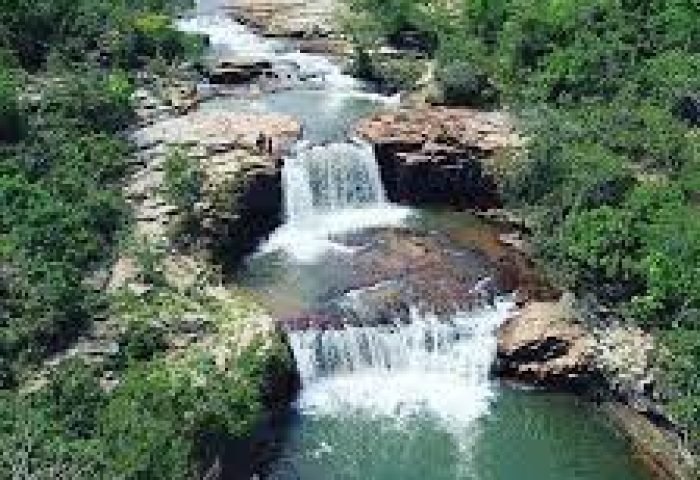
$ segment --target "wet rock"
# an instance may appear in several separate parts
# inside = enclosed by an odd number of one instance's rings
[[[484,295],[489,289],[484,287],[485,281],[494,275],[494,265],[483,255],[476,251],[456,247],[442,235],[421,233],[407,229],[376,229],[333,239],[356,251],[354,255],[330,255],[325,261],[344,273],[339,284],[330,284],[326,293],[311,310],[284,318],[284,327],[291,330],[324,330],[344,328],[348,326],[368,326],[389,325],[410,320],[412,313],[432,313],[446,320],[455,312],[487,307],[492,295]],[[493,288],[493,294],[498,293],[498,286],[491,280],[487,281]]]

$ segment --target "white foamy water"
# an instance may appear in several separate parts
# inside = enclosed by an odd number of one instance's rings
[[[290,339],[302,380],[303,388],[298,403],[299,410],[312,415],[334,415],[354,411],[400,419],[413,417],[418,414],[431,416],[437,419],[447,428],[461,431],[477,418],[485,415],[494,396],[494,386],[489,378],[490,369],[496,355],[496,329],[507,317],[513,306],[512,300],[502,299],[492,308],[454,315],[448,323],[413,310],[410,323],[393,326],[353,327],[335,331],[307,331],[290,333]]]
[[[177,28],[183,32],[206,35],[209,37],[210,47],[216,55],[231,55],[240,58],[248,58],[264,60],[268,60],[276,57],[284,46],[279,42],[271,39],[267,39],[255,34],[247,27],[221,14],[213,14],[211,15],[200,15],[188,18],[179,19],[176,24]]]
[[[361,142],[356,143],[337,143],[301,148],[292,156],[284,160],[283,177],[287,221],[292,223],[302,221],[310,215],[370,206],[382,206],[386,204],[386,197],[380,176],[379,168],[371,145]]]
[[[360,142],[354,143],[346,142],[317,146],[300,146],[295,153],[285,160],[283,171],[283,186],[285,205],[286,223],[273,233],[261,250],[265,252],[283,250],[299,262],[310,262],[329,250],[349,251],[346,247],[332,240],[334,236],[380,226],[399,226],[410,213],[409,209],[388,204],[381,180],[378,165],[371,145]]]

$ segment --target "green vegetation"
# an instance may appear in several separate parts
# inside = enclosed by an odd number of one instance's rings
[[[212,295],[195,288],[184,291],[165,285],[151,285],[147,293],[135,293],[128,289],[121,290],[109,297],[110,315],[123,330],[118,339],[120,348],[102,362],[89,364],[79,358],[66,360],[43,382],[35,383],[22,390],[0,392],[0,404],[3,414],[0,424],[0,472],[16,472],[14,478],[53,479],[62,474],[75,479],[113,478],[136,479],[190,479],[198,473],[201,459],[219,453],[206,439],[213,435],[234,440],[243,438],[260,422],[265,408],[271,407],[277,399],[270,395],[270,375],[286,375],[292,368],[290,355],[283,337],[264,321],[258,325],[247,322],[250,317],[261,314],[257,306],[243,294],[234,292]],[[187,340],[195,321],[197,338]]]
[[[200,220],[196,206],[201,201],[203,193],[203,173],[198,163],[189,158],[184,151],[176,149],[170,152],[166,158],[165,166],[164,195],[169,203],[176,206],[181,215],[171,234],[177,240],[187,244],[200,230]]]
[[[422,37],[423,52],[436,62],[436,78],[446,104],[488,106],[500,102],[517,111],[530,140],[527,155],[517,161],[503,179],[504,195],[512,208],[518,208],[536,220],[535,239],[540,259],[560,284],[582,294],[591,294],[629,320],[654,332],[659,340],[659,363],[664,374],[657,388],[668,400],[668,410],[684,428],[688,445],[700,453],[700,210],[700,131],[700,6],[693,0],[546,0],[448,1],[372,0],[347,0],[350,10],[347,25],[365,57],[383,43],[405,48],[411,38]]]
[[[111,363],[111,377],[119,376],[119,384],[107,391],[99,383],[106,373],[105,364],[95,368],[79,360],[68,360],[39,388],[23,395],[10,393],[0,396],[0,407],[4,411],[0,421],[1,471],[18,471],[21,478],[55,478],[56,469],[71,473],[67,478],[82,479],[106,478],[182,480],[194,477],[205,450],[212,447],[203,440],[209,435],[221,435],[233,439],[244,437],[259,422],[266,402],[266,373],[288,371],[290,358],[280,337],[260,332],[243,344],[235,338],[241,332],[242,322],[254,307],[243,298],[220,299],[203,295],[188,295],[162,287],[142,297],[125,291],[113,300],[115,314],[131,318],[125,338],[130,338],[127,363]],[[190,347],[177,355],[164,353],[164,331],[155,336],[138,329],[157,319],[173,327],[187,314],[208,315],[209,329],[220,334],[211,337],[216,343]],[[29,457],[27,464],[21,464],[25,455]]]
[[[195,40],[176,31],[164,15],[181,6],[165,1],[137,2],[107,2],[88,0],[56,2],[10,1],[0,11],[0,148],[0,264],[0,361],[3,366],[0,386],[13,386],[24,369],[64,346],[85,328],[106,304],[94,282],[111,261],[120,233],[129,220],[119,185],[125,173],[129,148],[120,133],[135,119],[130,98],[134,88],[135,67],[148,63],[149,57],[182,62],[192,50],[172,48],[172,43],[192,44]],[[133,46],[125,58],[104,46],[107,39],[121,38]]]
[[[267,370],[288,368],[289,357],[280,338],[272,333],[250,335],[245,345],[226,344],[238,337],[244,316],[253,313],[252,303],[237,295],[229,299],[209,296],[196,289],[181,293],[168,285],[162,265],[164,249],[129,241],[129,211],[121,192],[131,151],[124,132],[136,120],[131,102],[138,70],[199,60],[203,40],[176,31],[170,19],[172,13],[189,6],[189,0],[9,0],[0,10],[0,279],[0,478],[161,479],[192,478],[204,453],[203,434],[217,434],[235,438],[247,434],[262,413]],[[114,339],[118,350],[94,364],[78,358],[64,360],[43,379],[33,374],[47,357],[63,352],[97,318],[109,317],[120,330]],[[141,264],[137,281],[145,285],[143,293],[107,294],[103,285],[120,245]],[[167,175],[174,199],[191,209],[195,196],[194,174],[175,159],[169,163]],[[205,347],[201,335],[173,353],[180,325],[191,312],[205,319],[200,333],[214,335]]]

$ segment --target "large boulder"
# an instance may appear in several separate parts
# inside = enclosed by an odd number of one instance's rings
[[[245,58],[236,58],[219,60],[216,64],[209,68],[208,77],[211,83],[222,85],[235,85],[246,84],[255,81],[272,71],[272,65],[270,61]]]
[[[423,107],[378,114],[360,122],[356,130],[359,136],[374,145],[384,182],[390,199],[394,202],[423,205],[450,205],[463,208],[489,208],[499,205],[497,187],[492,171],[492,164],[501,152],[522,146],[522,140],[516,132],[508,115],[501,112],[486,112],[462,108]]]
[[[557,302],[534,302],[527,305],[501,327],[498,333],[498,358],[496,370],[502,377],[546,387],[570,389],[580,389],[588,386],[595,370],[592,359],[594,339],[585,327],[576,322],[564,301]]]

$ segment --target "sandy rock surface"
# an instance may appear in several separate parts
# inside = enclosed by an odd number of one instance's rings
[[[229,0],[227,9],[238,19],[259,28],[264,35],[296,38],[305,37],[326,37],[336,31],[337,27],[334,21],[334,13],[338,3],[338,0]]]
[[[236,145],[242,147],[255,148],[257,138],[261,133],[268,138],[272,138],[275,145],[280,146],[288,146],[297,139],[300,133],[300,125],[296,120],[288,116],[271,114],[246,114],[227,112],[204,112],[198,111],[186,115],[169,119],[147,127],[135,133],[135,140],[138,145],[150,145],[158,143],[173,145],[201,145],[214,150],[219,146],[226,152],[226,146]]]
[[[391,142],[411,144],[425,148],[435,144],[459,148],[475,148],[489,153],[502,148],[521,146],[523,142],[515,129],[511,118],[504,112],[487,112],[463,108],[425,107],[378,114],[363,121],[357,126],[357,131],[360,136],[374,144]]]
[[[498,344],[499,369],[504,376],[545,386],[575,386],[592,372],[591,354],[594,340],[584,327],[574,322],[565,302],[534,302],[527,305],[515,316],[503,325],[499,331]]]

